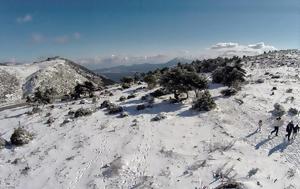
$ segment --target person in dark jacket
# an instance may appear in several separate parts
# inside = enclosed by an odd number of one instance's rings
[[[297,135],[297,133],[298,133],[300,128],[298,124],[293,128],[293,134],[292,138],[295,139]]]
[[[290,138],[292,131],[293,133],[294,127],[293,121],[290,121],[287,126],[286,129],[286,133],[287,131],[286,137],[288,137],[288,141],[290,141]]]

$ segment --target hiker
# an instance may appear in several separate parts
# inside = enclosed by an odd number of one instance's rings
[[[293,128],[293,134],[292,139],[295,139],[297,135],[297,133],[298,133],[300,128],[298,124]]]
[[[283,126],[283,122],[284,123],[282,119],[280,118],[282,117],[278,117],[277,119],[276,117],[276,121],[275,119],[273,126],[274,126],[274,130],[269,134],[272,135],[275,131],[275,136],[278,136],[279,127]]]
[[[290,121],[287,126],[286,129],[287,134],[284,136],[288,137],[288,141],[290,141],[290,138],[292,131],[293,133],[294,127],[293,121]]]
[[[261,132],[262,124],[262,120],[259,120],[258,125],[257,131],[260,132]]]

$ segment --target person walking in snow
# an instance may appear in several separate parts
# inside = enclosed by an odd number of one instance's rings
[[[292,139],[295,139],[297,135],[297,133],[298,133],[300,128],[298,124],[293,128],[293,134]]]
[[[258,125],[257,131],[260,132],[261,132],[262,124],[262,120],[259,120]]]
[[[278,117],[278,119],[277,117],[273,124],[274,130],[270,133],[270,137],[275,131],[275,136],[278,136],[279,127],[282,127],[284,123],[282,119],[280,118],[282,117]]]
[[[284,136],[288,137],[288,141],[290,141],[290,138],[292,131],[293,133],[294,127],[293,121],[290,121],[287,126],[286,129],[287,134]]]

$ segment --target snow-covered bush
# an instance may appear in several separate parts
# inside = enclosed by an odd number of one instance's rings
[[[216,104],[214,100],[211,96],[211,95],[208,90],[207,90],[203,92],[199,95],[198,96],[194,102],[193,107],[192,105],[192,109],[199,111],[209,111],[215,108],[216,106]]]
[[[34,107],[33,107],[31,111],[27,112],[25,112],[29,115],[31,115],[42,112],[42,109],[36,106]]]
[[[152,121],[159,121],[167,118],[167,116],[163,113],[161,113],[157,115],[150,120]]]
[[[275,103],[274,106],[273,115],[276,116],[280,117],[284,115],[286,113],[284,107],[278,103]]]
[[[115,104],[112,104],[107,107],[109,115],[110,114],[114,114],[119,113],[123,111],[123,107],[119,106]]]
[[[98,99],[97,97],[93,97],[92,99],[92,103],[95,104],[97,103]]]
[[[46,124],[50,124],[49,125],[53,123],[55,120],[53,117],[50,117],[46,122]]]
[[[216,187],[215,189],[246,189],[244,185],[241,183],[240,183],[233,181],[229,181],[227,182],[222,184]]]
[[[120,117],[123,118],[129,116],[128,112],[121,112]]]
[[[249,177],[249,178],[253,176],[257,173],[259,169],[257,168],[251,168],[253,169],[249,170],[247,177]]]
[[[96,89],[95,85],[91,82],[90,81],[86,81],[82,84],[78,83],[74,88],[73,94],[71,95],[75,100],[87,95],[90,97],[94,97],[94,92]]]
[[[125,96],[121,96],[119,99],[120,102],[121,100],[121,102],[126,100],[126,97]]]
[[[156,98],[169,94],[165,89],[161,88],[159,89],[158,89],[150,93],[151,96]]]
[[[133,94],[128,95],[127,98],[128,99],[135,98],[136,96],[137,95],[133,93]]]
[[[288,111],[289,114],[293,116],[298,114],[299,111],[295,108],[290,108]]]
[[[88,109],[80,108],[79,109],[75,111],[74,116],[75,118],[85,116],[91,115],[93,112],[91,109],[87,108]]]
[[[29,97],[28,95],[26,102],[30,103],[35,102],[44,104],[48,104],[53,102],[54,101],[54,97],[57,92],[52,88],[43,90],[43,91],[38,87],[35,92],[34,91],[33,97]]]
[[[237,90],[233,88],[229,88],[221,90],[221,94],[224,96],[232,96],[236,94],[237,94]]]
[[[106,108],[110,105],[113,104],[108,100],[106,100],[102,102],[100,106],[101,109]]]
[[[122,89],[127,89],[131,87],[131,84],[129,83],[122,83]]]
[[[265,80],[263,79],[257,79],[255,82],[255,83],[260,84],[265,82]]]
[[[13,133],[10,138],[11,143],[14,145],[20,146],[21,145],[28,144],[33,138],[33,134],[21,127],[17,127],[19,128],[15,129]]]
[[[130,77],[131,76],[127,76],[120,79],[122,80],[119,80],[123,83],[126,83],[130,85],[131,84],[134,82],[134,78]]]

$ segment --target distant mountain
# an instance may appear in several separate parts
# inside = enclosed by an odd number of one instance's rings
[[[0,65],[0,103],[5,102],[19,100],[23,98],[28,95],[33,94],[38,87],[42,90],[48,88],[52,88],[56,90],[58,95],[63,95],[72,91],[77,83],[82,83],[86,81],[90,81],[100,88],[110,84],[115,83],[114,82],[106,78],[91,71],[86,68],[71,61],[66,59],[55,57],[57,58],[48,58],[47,60],[33,63],[32,64],[12,65]]]
[[[114,67],[99,69],[93,71],[104,76],[105,76],[110,79],[115,81],[119,81],[122,77],[127,76],[131,76],[135,73],[137,72],[142,73],[154,70],[159,69],[166,67],[172,67],[176,65],[180,62],[181,63],[191,63],[192,61],[188,59],[184,58],[175,58],[165,63],[161,63],[155,64],[147,63],[128,65],[114,66]]]

